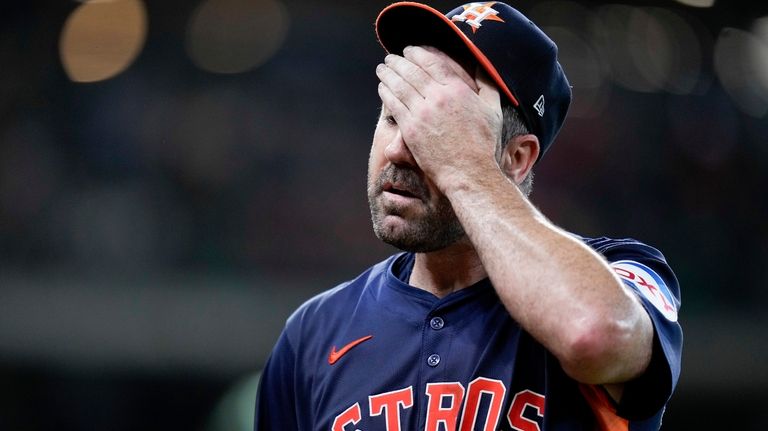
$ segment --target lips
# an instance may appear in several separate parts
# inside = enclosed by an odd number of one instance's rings
[[[430,198],[430,193],[421,174],[412,169],[400,167],[390,164],[383,169],[377,180],[377,187],[379,194],[386,195],[389,200],[401,201],[403,204],[415,199],[426,203]]]
[[[382,186],[382,191],[401,196],[409,198],[416,198],[421,199],[421,198],[416,191],[410,189],[406,185],[387,182]]]

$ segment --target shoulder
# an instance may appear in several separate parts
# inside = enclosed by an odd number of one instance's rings
[[[680,306],[680,290],[677,278],[662,252],[651,246],[632,238],[615,239],[606,237],[588,238],[576,236],[582,241],[604,257],[612,268],[625,284],[641,295],[641,299],[645,300],[667,319],[673,321],[677,321],[677,312]]]
[[[574,235],[595,251],[603,256],[622,278],[626,279],[626,271],[653,274],[654,278],[677,290],[678,283],[673,271],[662,252],[656,248],[632,238],[615,239],[606,237],[590,238]]]
[[[353,279],[346,281],[307,300],[287,319],[286,330],[290,335],[298,335],[297,332],[302,332],[302,327],[321,325],[326,328],[348,315],[350,311],[368,295],[376,295],[373,291],[384,282],[392,263],[399,255],[394,255],[370,267]]]
[[[624,256],[630,256],[632,255],[666,262],[664,255],[657,249],[649,245],[632,238],[627,238],[617,239],[606,237],[589,238],[573,234],[577,238],[597,252],[603,255],[610,261],[619,260]]]

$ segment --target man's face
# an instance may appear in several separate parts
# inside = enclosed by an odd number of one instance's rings
[[[383,107],[374,135],[372,147],[369,159],[368,182],[368,196],[374,231],[379,239],[400,249],[415,252],[428,252],[445,248],[464,236],[464,230],[457,218],[449,201],[422,172],[411,155],[394,120]]]

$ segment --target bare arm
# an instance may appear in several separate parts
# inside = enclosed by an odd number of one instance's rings
[[[636,297],[628,291],[601,256],[548,221],[523,195],[501,170],[494,157],[494,150],[501,128],[499,93],[492,84],[478,77],[474,89],[449,57],[435,50],[413,48],[405,51],[404,57],[388,56],[385,67],[376,70],[382,82],[378,90],[385,106],[396,119],[404,140],[419,166],[449,199],[502,301],[512,316],[533,336],[558,358],[566,372],[577,381],[593,384],[621,383],[637,376],[645,370],[651,358],[653,331],[650,319]]]
[[[516,187],[499,172],[494,180],[481,183],[460,182],[446,191],[455,211],[477,251],[504,305],[520,324],[559,359],[565,371],[576,380],[596,384],[623,382],[639,375],[648,365],[651,356],[653,329],[650,319],[636,297],[627,290],[603,258],[579,241],[552,224],[533,207]]]

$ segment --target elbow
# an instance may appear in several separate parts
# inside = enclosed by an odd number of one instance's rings
[[[590,384],[603,384],[627,381],[641,374],[649,364],[652,341],[652,328],[649,320],[647,331],[640,322],[629,322],[619,319],[589,319],[581,325],[575,325],[566,337],[564,349],[559,359],[564,371],[572,378],[580,382]]]

